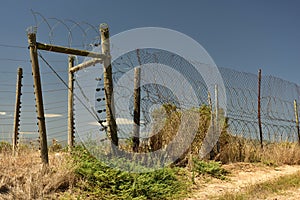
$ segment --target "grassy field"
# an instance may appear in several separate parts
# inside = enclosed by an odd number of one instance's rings
[[[41,164],[38,151],[27,147],[20,148],[18,155],[12,156],[10,145],[2,143],[0,150],[0,199],[190,199],[197,199],[197,193],[205,191],[209,187],[222,185],[239,180],[234,177],[251,170],[250,177],[260,179],[263,173],[277,173],[276,168],[288,164],[299,164],[299,147],[295,144],[284,143],[276,144],[271,144],[263,150],[251,151],[246,150],[251,147],[250,144],[245,144],[242,158],[246,158],[251,156],[257,159],[246,162],[224,163],[213,161],[198,160],[195,156],[192,161],[188,165],[179,167],[174,166],[151,172],[138,174],[121,171],[111,168],[96,159],[87,152],[84,148],[79,146],[70,154],[59,148],[53,148],[49,155],[50,162],[48,168]],[[240,190],[235,192],[229,191],[226,194],[226,186],[222,195],[215,195],[209,189],[207,198],[216,199],[262,199],[281,192],[287,189],[294,189],[300,187],[300,176],[299,171],[291,174],[283,174],[279,177],[268,179],[262,182],[248,184]],[[239,166],[252,166],[247,168]]]
[[[176,167],[166,168],[152,172],[136,174],[117,170],[107,166],[93,157],[83,147],[78,147],[70,154],[63,151],[57,152],[50,152],[49,156],[50,160],[48,167],[41,164],[38,152],[31,149],[25,149],[16,156],[12,156],[10,150],[2,149],[0,156],[0,199],[178,199],[186,195],[188,188],[185,176],[184,177],[185,170]]]
[[[289,142],[273,143],[264,141],[264,148],[262,149],[258,141],[231,135],[227,129],[226,117],[220,120],[224,122],[219,140],[220,144],[220,153],[215,148],[212,150],[214,157],[209,156],[199,161],[198,153],[208,129],[211,115],[210,108],[204,105],[191,111],[200,116],[198,131],[188,150],[171,166],[145,173],[136,173],[123,171],[108,166],[103,162],[98,160],[79,144],[70,154],[58,144],[54,144],[49,147],[49,158],[50,162],[48,166],[42,165],[37,148],[24,145],[19,146],[18,154],[13,157],[10,143],[0,142],[0,199],[103,199],[133,199],[138,200],[189,199],[204,199],[210,198],[231,199],[253,199],[255,195],[268,196],[284,188],[299,187],[299,173],[291,174],[297,167],[289,171],[289,167],[281,168],[288,174],[279,174],[284,179],[276,179],[277,174],[276,167],[300,164],[300,148],[298,144]],[[164,109],[168,115],[160,131],[150,139],[148,147],[140,146],[139,151],[144,153],[158,150],[162,148],[172,140],[179,127],[181,112],[173,105],[164,105]],[[112,163],[125,166],[129,169],[133,168],[137,169],[143,167],[122,159],[111,159]],[[174,147],[174,151],[180,149],[180,143],[186,138],[180,138]],[[132,149],[129,143],[119,147],[128,151]],[[237,183],[241,181],[244,176],[244,188],[239,188]],[[215,194],[214,189],[222,187],[222,192]],[[271,176],[260,181],[266,174]],[[231,191],[231,187],[239,189]],[[250,183],[247,179],[254,179]],[[96,149],[100,146],[92,146]],[[157,115],[161,114],[158,109]],[[228,184],[231,180],[233,184]]]

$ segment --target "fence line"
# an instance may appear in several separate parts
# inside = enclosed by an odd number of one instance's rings
[[[299,142],[297,115],[298,109],[295,114],[294,104],[295,100],[298,108],[300,100],[300,86],[294,83],[273,76],[269,76],[262,75],[261,82],[261,128],[263,141],[269,142],[280,141]],[[229,129],[230,133],[247,138],[260,140],[259,123],[257,119],[258,113],[258,81],[257,74],[247,73],[225,68],[219,68],[221,74],[223,78],[226,90],[227,104],[226,103]],[[45,108],[48,136],[48,140],[56,139],[60,143],[67,144],[67,88],[56,78],[54,73],[48,69],[46,65],[41,62],[41,75],[43,80],[43,84]],[[24,67],[24,81],[22,91],[22,104],[20,122],[20,143],[36,142],[38,138],[31,73],[27,61]],[[15,80],[16,74],[8,71],[1,71],[6,75],[0,85],[0,141],[12,142],[13,128],[14,122],[13,115],[15,111],[13,102],[15,101],[15,85],[9,83],[8,79]],[[141,112],[144,117],[142,122],[142,126],[149,122],[149,104],[158,103],[162,103],[164,99],[160,97],[166,97],[165,100],[176,102],[176,98],[171,95],[167,90],[160,86],[150,85],[141,87],[144,93],[141,97]],[[176,67],[186,69],[186,67],[179,58],[174,59],[169,55],[161,55],[157,53],[141,51],[142,62],[146,63],[154,60],[162,62],[168,60]],[[208,89],[201,77],[194,77],[192,71],[181,71],[194,85],[197,90],[201,104],[208,104],[207,99]],[[137,59],[131,58],[132,65],[128,65],[129,61],[117,59],[113,65],[113,70],[114,80],[116,81],[124,74],[124,70],[133,69],[137,64]],[[64,64],[53,62],[59,75],[67,81],[67,69],[68,63],[67,58]],[[125,132],[126,128],[119,132],[119,138],[126,138]],[[82,121],[78,125],[84,126],[87,122]],[[95,130],[85,126],[86,131]],[[126,61],[128,69],[123,69]],[[101,90],[94,97],[100,96]],[[101,100],[97,106],[102,107]],[[130,109],[133,110],[133,104],[130,104]],[[203,65],[202,63],[193,62],[196,64]],[[133,131],[130,125],[129,131]],[[50,56],[47,60],[53,59]],[[99,88],[103,87],[99,83]],[[182,106],[185,102],[180,102]]]
[[[43,83],[44,99],[47,129],[48,133],[47,137],[50,142],[54,139],[59,143],[66,146],[67,117],[66,113],[67,109],[67,90],[48,68],[41,62],[41,75]],[[32,144],[37,147],[38,145],[38,133],[34,99],[33,86],[30,67],[29,64],[24,64],[24,74],[22,92],[22,105],[21,109],[19,139],[20,144]],[[15,92],[13,92],[16,85],[14,84],[0,84],[0,96],[3,103],[0,103],[0,113],[3,117],[0,116],[0,141],[4,141],[11,142],[13,138],[13,126],[14,122],[13,115],[15,111],[13,103],[10,104],[5,102],[14,102],[15,100]],[[66,77],[66,65],[60,64],[58,67],[58,72],[62,77]],[[9,72],[6,78],[15,81],[16,73]],[[64,62],[67,64],[67,61]]]

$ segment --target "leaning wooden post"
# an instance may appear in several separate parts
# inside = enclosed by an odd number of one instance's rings
[[[69,70],[68,77],[68,150],[71,151],[74,146],[74,112],[73,114],[74,109],[73,105],[75,104],[73,102],[74,98],[73,94],[74,90],[74,72],[69,71],[74,67],[74,56],[69,56],[68,59]]]
[[[32,32],[28,32],[28,41],[29,45],[31,62],[32,66],[32,72],[34,87],[35,98],[36,104],[38,125],[39,131],[40,149],[42,162],[45,164],[49,164],[48,155],[47,138],[46,133],[46,129],[44,111],[42,93],[40,74],[39,68],[38,57],[37,47],[36,40],[36,34],[33,30]]]
[[[114,117],[115,111],[114,107],[113,90],[112,68],[111,64],[110,45],[109,32],[109,28],[107,24],[101,24],[100,26],[101,40],[102,52],[105,56],[104,60],[103,61],[103,70],[104,86],[106,102],[106,113],[107,129],[107,133],[108,137],[110,137],[112,144],[113,152],[116,146],[117,147],[118,147],[118,143],[117,126],[115,116]]]
[[[259,69],[258,76],[258,125],[259,129],[260,141],[261,148],[263,148],[263,138],[262,129],[261,114],[261,69]]]
[[[16,97],[15,106],[14,123],[14,128],[13,145],[13,155],[15,155],[16,154],[19,136],[20,117],[21,99],[21,95],[22,95],[21,91],[22,85],[23,72],[22,68],[18,68],[17,78],[16,89]]]
[[[296,123],[296,125],[298,137],[298,142],[300,146],[300,135],[299,120],[298,109],[297,102],[298,101],[294,100],[294,108]]]
[[[134,67],[134,115],[133,134],[133,152],[138,152],[139,144],[140,123],[140,102],[141,98],[140,91],[140,83],[141,69],[140,67],[136,67],[135,69]]]

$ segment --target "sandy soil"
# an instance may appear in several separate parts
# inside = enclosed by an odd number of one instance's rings
[[[262,165],[255,164],[241,163],[237,163],[233,164],[225,165],[223,167],[231,172],[229,176],[229,180],[224,181],[216,179],[210,179],[206,180],[202,178],[197,178],[195,186],[193,188],[193,194],[189,197],[184,200],[202,200],[209,199],[213,196],[218,196],[226,193],[227,192],[237,192],[241,191],[246,187],[255,184],[263,182],[282,176],[295,173],[300,170],[300,166],[291,166],[287,165],[276,167],[270,167]],[[300,189],[292,191],[285,191],[284,195],[271,196],[268,200],[279,200],[283,199],[296,200],[300,199]]]
[[[294,190],[290,190],[284,191],[284,193],[280,195],[273,195],[267,198],[266,200],[299,200],[300,198],[300,188]]]

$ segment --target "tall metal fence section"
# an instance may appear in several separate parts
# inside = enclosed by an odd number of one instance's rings
[[[283,141],[298,142],[298,133],[295,112],[294,101],[300,102],[300,87],[296,84],[276,77],[263,75],[261,81],[261,116],[263,139],[265,141]],[[228,126],[229,125],[228,129],[231,134],[248,138],[259,140],[258,107],[258,75],[250,73],[241,72],[226,68],[219,68],[226,89]],[[52,78],[56,75],[41,61],[44,99],[46,118],[46,125],[49,144],[55,139],[58,143],[67,144],[67,89],[60,80]],[[20,143],[37,143],[38,139],[38,132],[36,124],[36,118],[34,98],[30,65],[30,61],[24,61],[23,76],[23,82],[21,102],[22,101],[20,123]],[[15,90],[15,85],[17,73],[1,70],[0,95],[1,99],[0,106],[0,141],[4,141],[11,142],[13,137]],[[190,75],[186,78],[192,79],[199,92],[201,104],[208,104],[207,97],[207,87],[202,79]],[[58,60],[52,60],[49,57],[48,61],[56,68],[56,72],[60,74],[67,81],[67,60],[62,59]],[[164,89],[159,87],[153,88],[153,85],[148,85],[143,88],[146,94],[149,90],[153,92]],[[142,112],[146,112],[148,107],[142,103]],[[155,96],[148,96],[153,101],[162,101],[162,99],[155,99]],[[181,66],[180,60],[175,61],[174,66]],[[116,79],[119,72],[116,67],[114,73]],[[142,123],[148,123],[146,117]],[[151,60],[150,56],[146,58]],[[145,94],[142,98],[146,98]]]
[[[274,141],[289,141],[293,142],[300,141],[299,135],[298,108],[300,100],[300,85],[271,76],[265,76],[263,69],[260,84],[258,74],[241,72],[226,68],[219,67],[220,74],[224,82],[225,92],[219,87],[218,97],[220,100],[226,96],[226,105],[220,104],[220,109],[226,108],[226,115],[228,119],[228,130],[231,134],[255,140]],[[0,44],[1,48],[10,49],[6,58],[0,58],[0,65],[4,66],[8,64],[17,66],[15,72],[4,67],[0,69],[0,141],[12,142],[14,133],[14,122],[17,68],[21,64],[23,71],[21,104],[20,113],[19,142],[37,144],[39,136],[38,131],[32,76],[31,65],[29,57],[25,59],[10,57],[8,55],[24,55],[28,50],[28,46],[21,46]],[[120,80],[125,73],[140,65],[152,63],[157,64],[151,72],[167,84],[179,87],[183,84],[182,80],[171,77],[160,67],[164,65],[169,66],[176,71],[189,82],[197,98],[197,106],[213,104],[211,108],[215,108],[214,101],[209,101],[208,96],[214,99],[216,95],[212,89],[217,85],[206,85],[202,75],[193,69],[192,65],[208,69],[212,66],[196,61],[192,61],[166,51],[149,49],[142,49],[138,54],[135,50],[115,59],[112,64],[114,86]],[[68,60],[66,56],[43,52],[39,60],[43,94],[48,144],[55,142],[67,145],[68,133],[68,87],[64,84],[68,82]],[[49,44],[55,43],[60,45],[91,50],[101,45],[98,27],[92,25],[86,22],[76,22],[72,20],[62,20],[54,18],[46,18],[37,12],[31,11],[35,21],[35,29],[39,29],[39,37],[43,42],[48,40]],[[141,86],[141,133],[149,132],[147,125],[151,124],[151,111],[164,103],[169,102],[184,109],[196,105],[192,100],[188,90],[181,96],[174,95],[170,89],[162,84],[149,84]],[[79,75],[85,76],[85,70],[75,73],[75,92],[91,89],[98,83],[93,99],[89,99],[97,111],[96,115],[100,120],[104,120],[106,115],[103,82],[103,76],[91,83],[89,79],[83,84],[80,80]],[[132,130],[132,122],[127,119],[133,119],[134,106],[133,96],[124,96],[124,98],[131,98],[128,110],[124,110],[125,117],[121,115],[123,109],[117,107],[121,112],[115,116],[119,127],[118,135],[119,139],[128,139]],[[90,131],[87,120],[81,122],[75,120],[78,128],[82,126],[87,135]],[[123,87],[129,91],[130,95],[133,91],[133,85]],[[75,60],[76,64],[82,63],[83,58],[79,56]],[[111,46],[111,51],[118,51],[118,44]],[[98,122],[95,123],[91,130],[99,130]],[[76,109],[74,117],[79,116],[80,109]],[[74,104],[80,105],[78,98],[74,98]],[[99,131],[105,136],[105,126]],[[212,73],[211,79],[217,78]],[[129,77],[133,80],[133,73]],[[84,104],[82,109],[87,110]],[[77,128],[76,132],[82,131]],[[59,35],[65,37],[55,37]]]
[[[298,141],[298,134],[294,101],[299,102],[300,92],[300,88],[297,84],[271,76],[261,76],[261,96],[260,100],[261,104],[261,119],[263,140],[271,142],[284,141],[294,142]],[[229,120],[229,131],[233,134],[253,139],[259,140],[258,103],[258,74],[254,74],[236,71],[231,69],[223,68],[219,68],[225,84],[227,100],[227,116]]]
[[[234,135],[259,141],[274,142],[283,141],[294,142],[299,141],[299,123],[297,120],[299,114],[297,109],[300,96],[300,85],[271,76],[242,72],[226,68],[218,67],[226,91],[222,91],[222,87],[219,87],[218,98],[221,99],[226,97],[226,105],[219,105],[221,109],[227,110],[226,115],[228,119],[228,132]],[[177,55],[165,51],[159,50],[143,49],[145,50],[133,51],[128,53],[117,59],[112,63],[113,67],[113,74],[115,86],[122,76],[137,66],[150,64],[149,66],[157,71],[151,73],[152,76],[156,76],[156,79],[164,79],[159,76],[169,77],[167,82],[172,82],[172,84],[183,84],[183,80],[177,80],[169,75],[162,69],[164,64],[171,67],[179,72],[183,78],[187,79],[197,96],[199,105],[200,106],[204,104],[209,105],[208,95],[214,98],[216,94],[210,89],[216,86],[207,84],[202,76],[193,67],[205,68],[209,70],[212,66],[196,61],[190,61]],[[143,121],[142,125],[146,125],[149,120],[151,105],[159,104],[160,105],[166,102],[183,107],[190,107],[188,101],[190,98],[189,94],[181,94],[185,96],[181,100],[172,95],[172,91],[160,85],[154,84],[148,84],[141,87],[141,109]],[[128,134],[132,128],[130,123],[127,128],[123,127],[121,130]],[[131,112],[133,114],[133,100],[130,100]],[[209,78],[216,79],[216,75],[212,73]],[[132,86],[123,86],[128,90],[132,90]],[[156,67],[152,66],[159,64],[162,66]],[[122,118],[122,115],[116,117]],[[219,82],[215,80],[211,82]],[[214,109],[216,105],[212,105]]]

